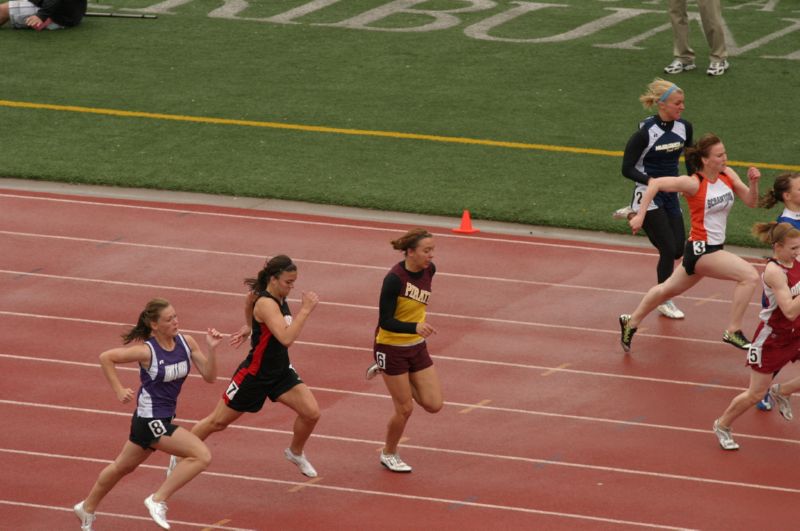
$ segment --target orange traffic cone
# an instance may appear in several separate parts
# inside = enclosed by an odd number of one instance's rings
[[[472,227],[471,217],[469,210],[464,210],[462,215],[460,227],[451,229],[454,232],[459,233],[470,234],[479,232],[479,230]]]

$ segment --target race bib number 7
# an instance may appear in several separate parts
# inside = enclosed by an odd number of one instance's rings
[[[234,382],[232,381],[225,392],[226,395],[229,400],[232,400],[239,389],[238,385]]]
[[[761,368],[762,364],[762,351],[761,347],[751,346],[747,353],[747,363],[750,365],[756,365]]]

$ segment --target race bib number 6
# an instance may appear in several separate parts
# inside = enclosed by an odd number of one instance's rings
[[[755,346],[751,346],[748,351],[747,356],[747,363],[750,365],[756,365],[761,368],[762,364],[762,348]]]
[[[376,352],[376,362],[379,368],[383,370],[386,368],[386,354],[381,352]]]

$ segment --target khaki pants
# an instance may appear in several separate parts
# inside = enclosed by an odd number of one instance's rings
[[[724,35],[720,0],[697,0],[703,30],[710,49],[709,57],[711,62],[719,62],[727,59],[727,52]],[[669,0],[669,14],[673,30],[673,51],[674,57],[684,63],[693,63],[695,59],[695,53],[689,44],[689,22],[687,10],[687,0]]]

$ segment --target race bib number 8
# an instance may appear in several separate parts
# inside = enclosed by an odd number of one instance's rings
[[[747,353],[747,363],[750,365],[756,365],[761,368],[762,364],[762,351],[761,347],[751,346]]]
[[[161,420],[156,419],[148,422],[148,426],[150,430],[154,437],[160,437],[166,433],[166,428]]]
[[[376,352],[376,360],[377,364],[380,369],[385,370],[386,366],[386,354],[381,352]]]

